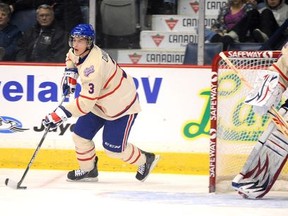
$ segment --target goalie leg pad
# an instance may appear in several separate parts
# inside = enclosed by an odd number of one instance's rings
[[[255,164],[251,165],[251,169],[245,174],[241,173],[234,178],[232,182],[232,187],[236,190],[241,194],[245,194],[247,198],[257,199],[262,197],[269,192],[275,182],[287,160],[287,152],[285,156],[275,154],[275,152],[266,146],[264,146],[259,153],[257,160]]]
[[[282,169],[286,162],[288,155],[288,145],[286,137],[278,130],[276,128],[273,122],[271,122],[265,132],[261,136],[249,156],[240,174],[237,175],[232,181],[232,187],[242,195],[246,198],[252,198],[254,199],[261,198],[268,193],[278,177]],[[285,114],[283,118],[287,119],[287,114]],[[282,113],[284,109],[280,109]]]

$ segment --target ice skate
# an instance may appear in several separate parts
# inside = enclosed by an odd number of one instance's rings
[[[136,180],[137,179],[140,181],[144,182],[157,163],[159,159],[159,155],[156,155],[152,153],[145,153],[147,152],[143,153],[146,155],[146,163],[142,165],[139,166],[136,176]]]
[[[67,181],[87,182],[97,182],[98,180],[98,171],[97,166],[98,158],[96,155],[95,160],[95,164],[94,168],[90,171],[84,171],[80,169],[76,170],[71,170],[73,171],[68,172],[67,177]]]

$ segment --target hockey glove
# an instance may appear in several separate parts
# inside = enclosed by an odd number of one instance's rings
[[[78,75],[79,77],[77,68],[65,68],[65,70],[61,83],[63,94],[64,96],[68,96],[69,98],[69,95],[74,93],[76,88],[77,81]]]
[[[264,71],[263,73],[259,73],[256,79],[254,87],[250,92],[246,98],[245,103],[253,106],[253,111],[258,114],[262,115],[266,114],[271,107],[274,106],[276,107],[279,103],[281,99],[283,90],[282,91],[282,87],[278,84],[279,76],[279,74],[275,72],[269,71]]]
[[[55,129],[70,117],[72,116],[70,112],[66,110],[63,106],[59,106],[54,112],[50,113],[46,116],[45,117],[42,121],[43,126],[50,131]]]
[[[271,108],[273,106],[278,107],[276,106],[280,103],[282,96],[282,91],[280,86],[277,86],[273,92],[272,93],[268,101],[267,101],[265,105],[261,106],[253,106],[253,111],[258,114],[261,115],[263,115],[267,113]]]

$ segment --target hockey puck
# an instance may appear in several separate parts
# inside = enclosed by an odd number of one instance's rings
[[[7,187],[9,179],[10,178],[6,178],[5,180],[5,184]]]

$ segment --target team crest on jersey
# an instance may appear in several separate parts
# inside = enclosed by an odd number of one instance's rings
[[[84,74],[87,78],[90,74],[95,72],[94,67],[93,65],[89,66],[91,67],[85,68],[84,73]]]

